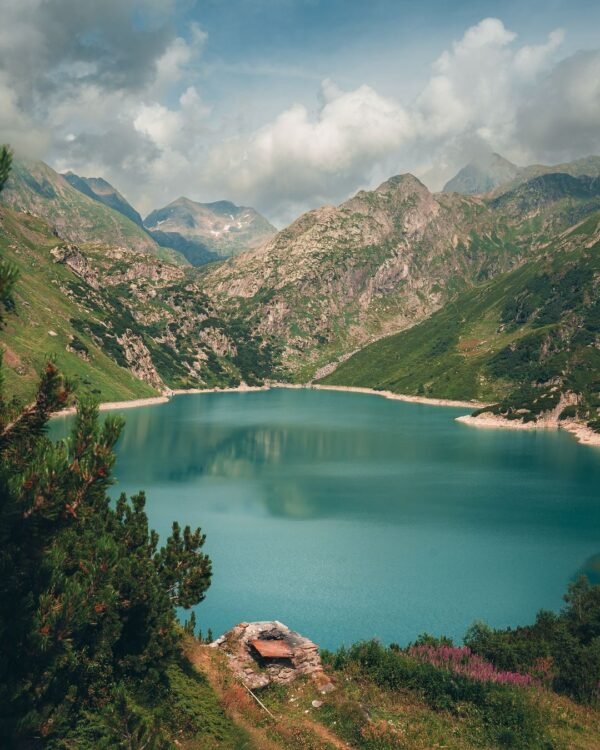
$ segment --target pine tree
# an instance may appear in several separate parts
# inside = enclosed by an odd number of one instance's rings
[[[12,309],[13,305],[12,292],[17,276],[16,268],[9,263],[0,259],[0,323],[2,320],[2,315],[5,310]],[[0,146],[0,193],[8,180],[12,164],[12,154],[10,150],[7,146]]]
[[[113,416],[100,423],[97,404],[81,400],[70,439],[55,444],[45,436],[51,414],[65,407],[73,390],[50,360],[43,370],[34,402],[16,412],[0,390],[0,737],[7,738],[8,746],[31,745],[35,736],[44,747],[94,717],[95,747],[114,746],[115,726],[122,727],[130,747],[164,747],[156,726],[137,711],[130,692],[158,695],[167,688],[166,667],[176,651],[179,636],[175,624],[175,607],[189,608],[203,599],[211,577],[211,561],[201,551],[205,538],[201,531],[173,524],[173,533],[160,550],[158,535],[149,529],[143,493],[112,503],[108,494],[115,457],[114,448],[124,424]],[[0,186],[6,181],[11,152],[4,148],[0,155]],[[11,290],[0,264],[0,292],[4,310]]]
[[[195,613],[196,612],[192,611],[189,619],[185,623],[184,627],[184,631],[189,635],[195,637],[197,624]],[[201,636],[201,630],[200,633]]]
[[[7,145],[0,146],[0,191],[3,189],[10,175],[12,164],[12,153]]]

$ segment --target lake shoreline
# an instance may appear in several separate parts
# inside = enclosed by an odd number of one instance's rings
[[[477,409],[489,406],[489,403],[476,401],[464,400],[443,399],[412,395],[400,394],[384,390],[378,390],[362,387],[348,386],[326,385],[308,383],[303,385],[273,384],[273,387],[291,388],[304,388],[316,390],[335,391],[373,395],[379,396],[387,399],[426,405]]]
[[[253,386],[241,385],[239,386],[230,388],[190,389],[171,389],[165,390],[163,394],[159,396],[108,402],[101,402],[98,406],[99,411],[107,411],[119,409],[129,409],[161,404],[168,403],[173,396],[186,395],[200,395],[198,394],[237,392],[241,393],[270,390],[270,386]],[[76,413],[77,406],[73,405],[62,410],[52,413],[51,417],[54,418],[64,416],[70,416]]]
[[[202,389],[198,388],[186,389],[169,389],[159,396],[119,401],[103,402],[99,403],[99,411],[106,411],[120,409],[127,409],[168,403],[172,397],[183,395],[196,395],[216,393],[242,393],[268,391],[274,389],[303,389],[345,392],[379,396],[391,400],[428,405],[476,409],[484,407],[489,404],[476,401],[465,401],[398,394],[392,392],[359,387],[324,385],[310,383],[304,384],[297,384],[281,382],[270,382],[262,386],[249,386],[244,384],[235,387]],[[53,413],[52,417],[72,415],[76,413],[76,406],[70,406],[65,409]]]
[[[136,408],[167,403],[175,396],[217,393],[243,393],[267,391],[274,389],[306,389],[324,391],[335,391],[379,396],[391,400],[426,405],[459,408],[480,409],[490,405],[483,402],[464,400],[443,399],[393,393],[393,392],[360,387],[313,384],[315,383],[298,384],[279,382],[269,382],[262,386],[249,386],[245,384],[231,388],[189,389],[168,389],[160,396],[112,402],[103,402],[99,404],[99,411]],[[561,423],[544,421],[527,423],[519,420],[508,420],[502,416],[489,414],[476,416],[468,415],[456,417],[456,421],[471,427],[487,429],[538,430],[563,430],[570,433],[581,445],[600,447],[600,435],[582,423],[570,420]],[[63,410],[52,414],[52,418],[74,415],[77,407],[71,406]]]
[[[573,420],[558,422],[543,421],[537,422],[524,422],[520,420],[509,420],[502,416],[489,414],[475,417],[471,415],[459,416],[454,420],[470,427],[481,429],[505,429],[523,431],[556,431],[563,430],[570,433],[580,444],[589,446],[600,447],[600,435],[584,424]]]

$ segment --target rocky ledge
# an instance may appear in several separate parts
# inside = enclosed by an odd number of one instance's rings
[[[288,684],[301,676],[309,676],[316,682],[320,690],[325,694],[335,688],[323,671],[318,646],[308,639],[277,621],[265,621],[239,624],[212,643],[211,646],[224,652],[228,658],[231,671],[249,689],[259,689],[271,684]],[[273,657],[263,655],[270,652],[278,654]]]

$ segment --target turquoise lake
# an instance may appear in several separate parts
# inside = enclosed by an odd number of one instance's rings
[[[166,404],[121,411],[127,423],[119,444],[114,493],[146,490],[150,524],[163,536],[174,519],[204,529],[214,569],[213,585],[196,612],[200,626],[219,634],[242,620],[279,619],[327,648],[371,637],[405,644],[424,631],[460,638],[477,618],[497,627],[529,623],[540,608],[558,609],[569,581],[582,572],[600,570],[600,449],[578,445],[569,434],[475,429],[453,421],[466,410],[395,402],[376,396],[340,392],[276,389],[271,391],[177,396]],[[69,419],[53,421],[51,436],[65,436]]]

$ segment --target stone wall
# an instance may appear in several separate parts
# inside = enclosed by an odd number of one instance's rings
[[[309,676],[316,680],[320,687],[326,692],[334,687],[324,673],[317,645],[278,621],[266,622],[240,623],[210,645],[214,648],[218,648],[227,655],[232,673],[250,689],[258,689],[271,684],[289,684],[300,676]],[[292,653],[291,659],[262,659],[250,643],[255,640],[283,640]]]

